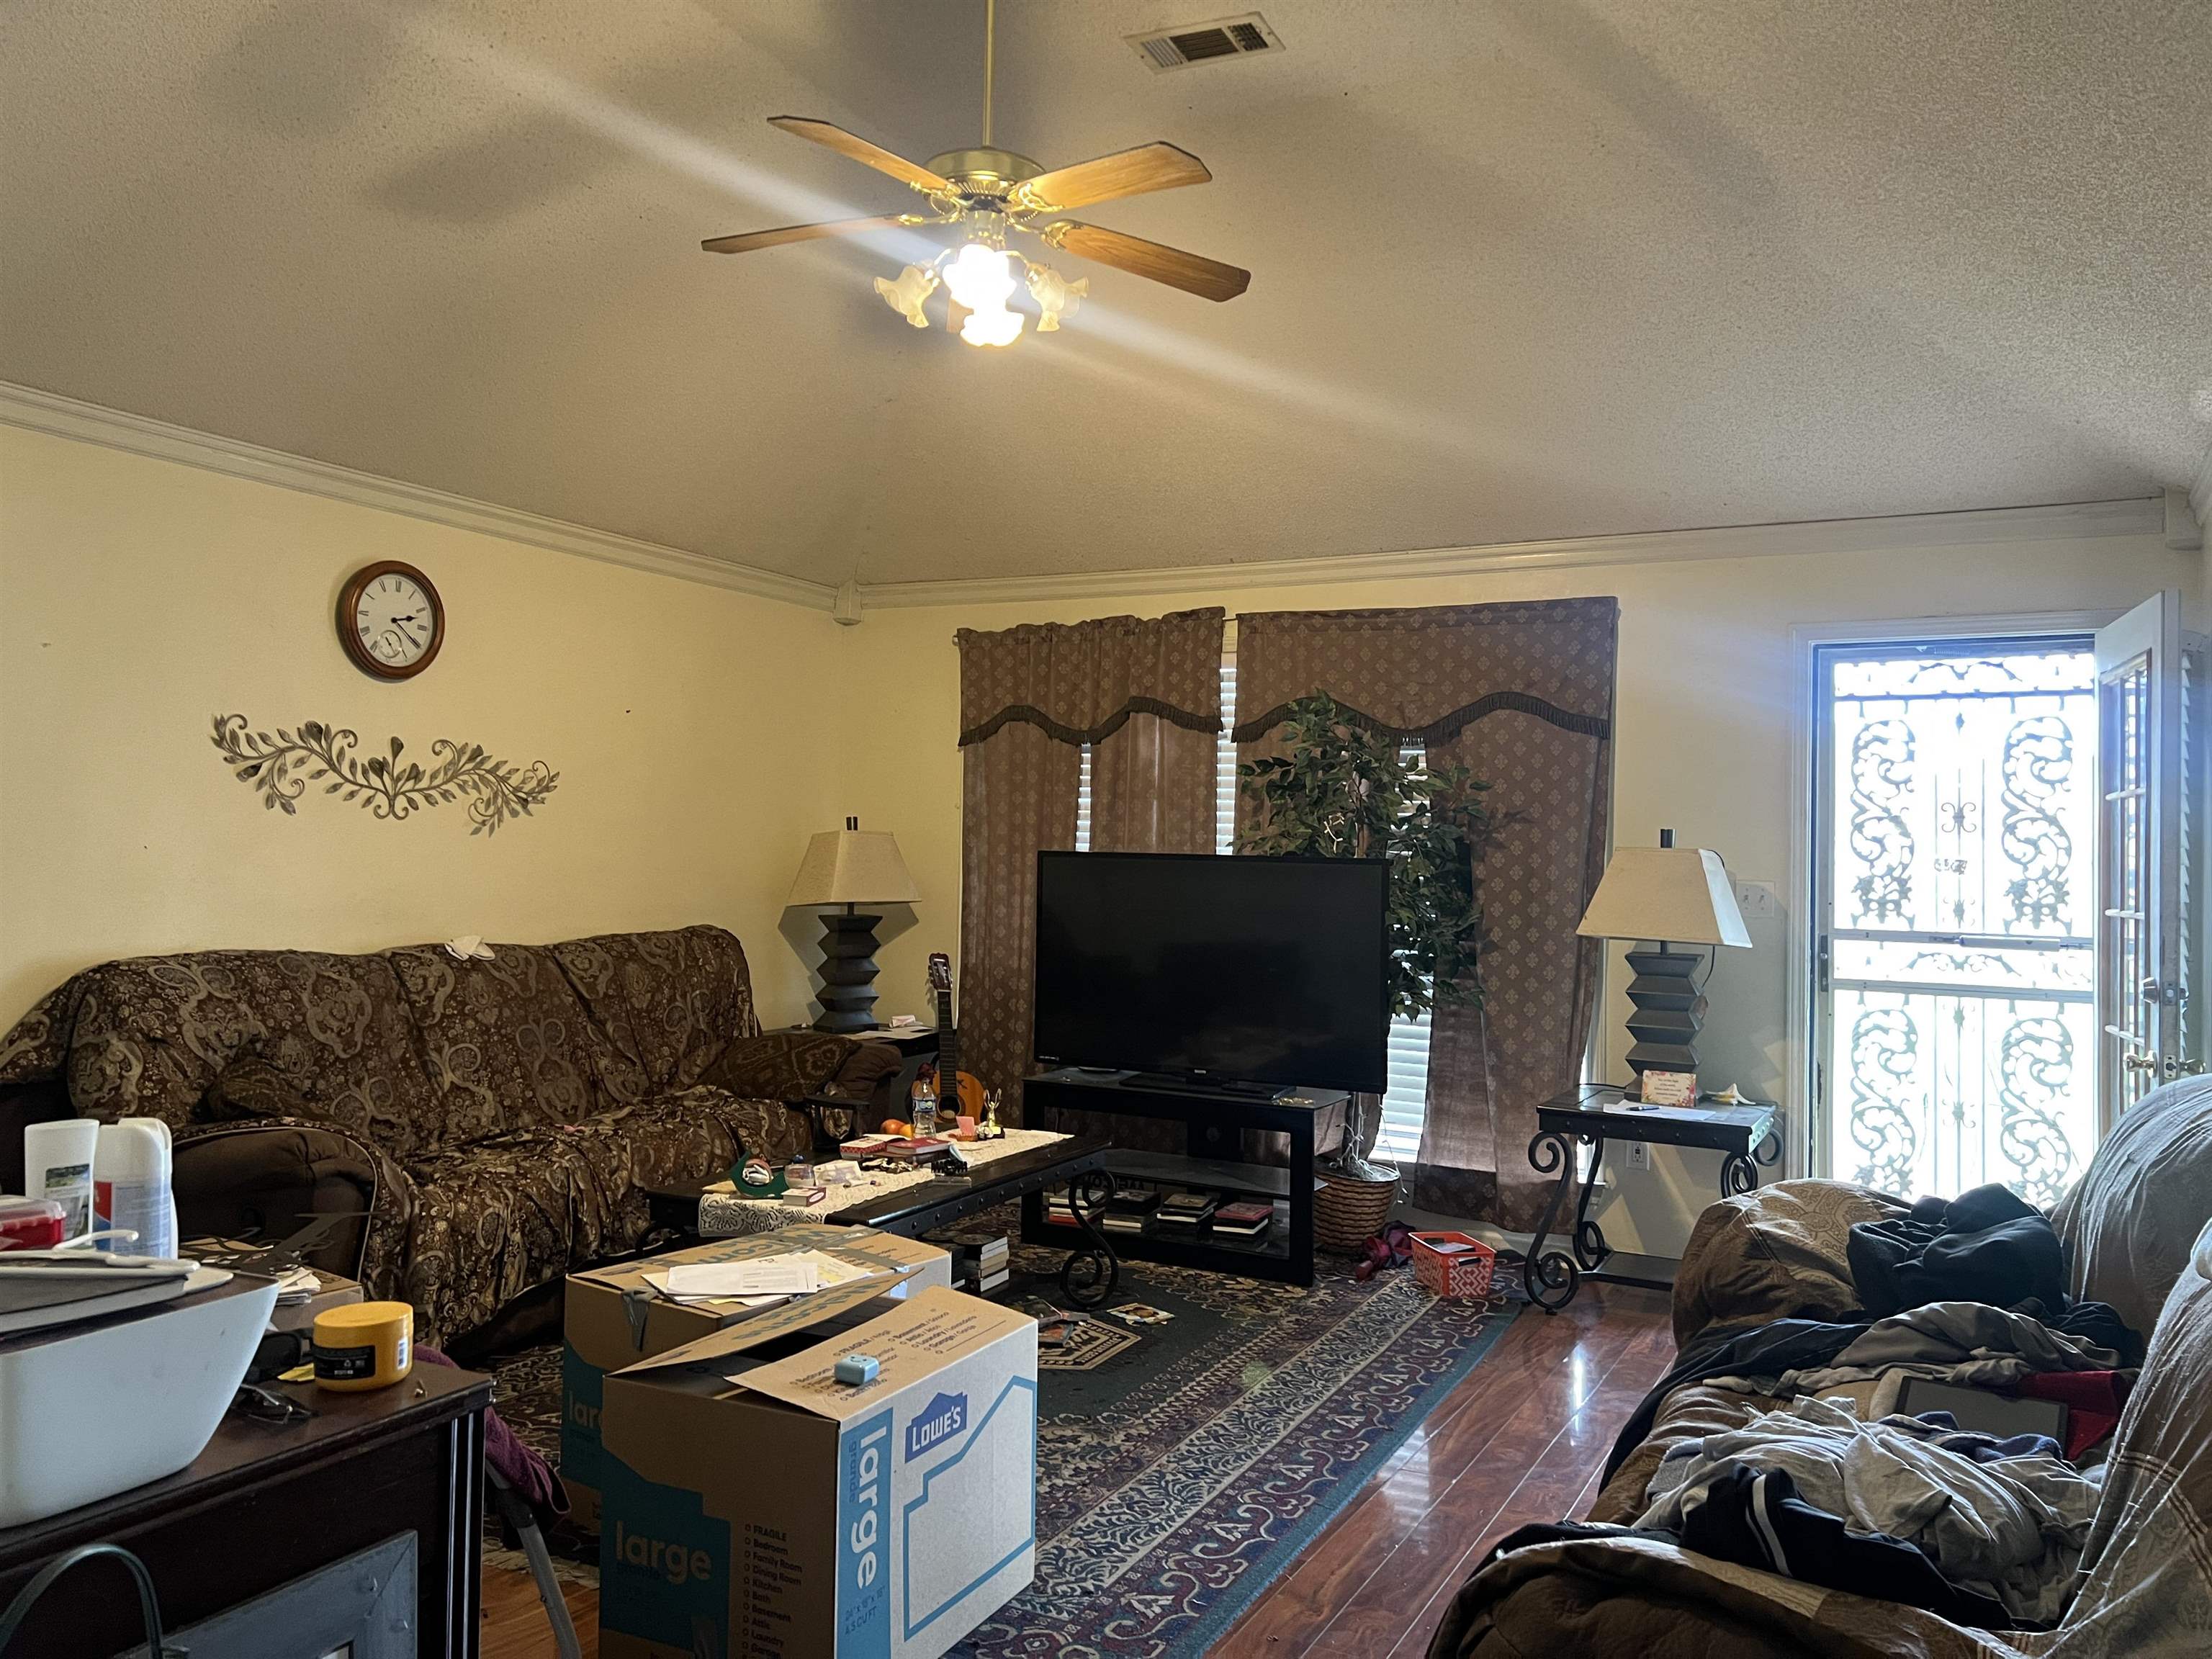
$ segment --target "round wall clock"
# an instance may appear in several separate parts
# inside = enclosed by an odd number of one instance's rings
[[[446,625],[442,604],[433,585],[422,573],[403,562],[382,561],[364,567],[346,580],[336,612],[338,634],[348,655],[363,672],[384,680],[403,680],[422,672],[435,659],[442,642]]]

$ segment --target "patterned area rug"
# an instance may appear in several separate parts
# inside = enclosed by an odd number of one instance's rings
[[[953,1652],[997,1659],[1108,1654],[1173,1659],[1202,1654],[1347,1503],[1444,1395],[1474,1367],[1520,1310],[1435,1301],[1401,1268],[1358,1285],[1347,1262],[1325,1258],[1311,1290],[1267,1285],[1191,1270],[1126,1262],[1115,1304],[1065,1350],[1042,1358],[1036,1581]],[[557,1461],[559,1349],[538,1348],[497,1365],[499,1410],[526,1443]],[[1043,1312],[1055,1287],[1058,1253],[1016,1246],[1015,1269],[1039,1276],[1012,1304]]]

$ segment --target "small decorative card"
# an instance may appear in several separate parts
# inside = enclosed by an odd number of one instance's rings
[[[1696,1106],[1698,1098],[1698,1080],[1696,1073],[1648,1070],[1642,1073],[1641,1100],[1645,1104],[1671,1106]]]

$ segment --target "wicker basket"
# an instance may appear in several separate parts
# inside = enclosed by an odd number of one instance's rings
[[[1315,1171],[1319,1186],[1314,1198],[1314,1243],[1317,1249],[1341,1255],[1356,1255],[1386,1224],[1398,1192],[1399,1178],[1394,1171],[1388,1180],[1366,1180],[1322,1167]]]

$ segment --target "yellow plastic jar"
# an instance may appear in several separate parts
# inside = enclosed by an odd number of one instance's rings
[[[412,1309],[409,1304],[390,1301],[368,1301],[334,1308],[316,1316],[312,1332],[312,1358],[317,1386],[336,1391],[367,1391],[390,1386],[405,1378],[412,1370]]]

